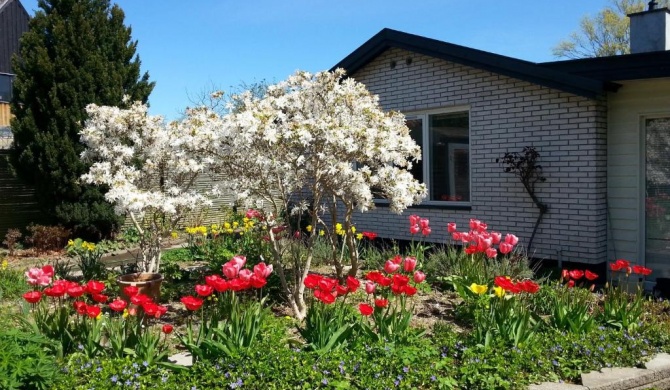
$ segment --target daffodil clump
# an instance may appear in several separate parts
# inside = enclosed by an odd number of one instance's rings
[[[86,279],[92,279],[104,276],[104,266],[99,262],[105,252],[102,247],[93,243],[77,238],[77,239],[68,241],[66,248],[66,252],[68,256],[77,260],[78,265]]]

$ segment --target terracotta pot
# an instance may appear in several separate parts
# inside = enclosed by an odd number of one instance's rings
[[[128,274],[120,276],[116,279],[121,291],[120,294],[123,300],[129,301],[129,297],[124,294],[123,289],[128,286],[134,286],[138,288],[140,294],[145,294],[154,300],[154,302],[158,302],[160,297],[160,287],[164,277],[158,273],[135,273],[133,274]]]

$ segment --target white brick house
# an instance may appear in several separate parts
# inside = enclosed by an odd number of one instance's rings
[[[387,238],[410,239],[407,216],[414,213],[430,218],[433,231],[429,240],[439,242],[447,241],[446,223],[455,222],[465,230],[470,217],[483,220],[495,231],[516,233],[524,244],[528,242],[539,212],[517,178],[504,170],[495,160],[507,152],[519,152],[527,145],[538,150],[546,182],[537,185],[537,195],[549,208],[534,238],[532,249],[534,257],[592,264],[623,258],[655,268],[655,276],[670,276],[670,125],[670,52],[664,47],[643,48],[645,52],[621,56],[545,63],[533,63],[388,29],[384,29],[337,64],[379,96],[383,109],[400,111],[407,115],[409,128],[422,145],[424,160],[414,174],[428,185],[429,197],[400,216],[391,213],[380,201],[376,210],[356,216],[358,230],[372,230]],[[641,12],[638,17],[668,20],[670,11],[663,9]],[[647,164],[645,155],[654,159]]]

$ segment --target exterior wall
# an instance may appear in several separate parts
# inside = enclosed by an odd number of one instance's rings
[[[516,176],[505,172],[495,160],[508,151],[520,151],[525,146],[534,146],[540,154],[540,163],[547,181],[537,185],[537,194],[549,207],[549,213],[545,215],[533,242],[533,257],[592,263],[604,262],[606,258],[606,107],[604,100],[593,100],[485,71],[394,48],[386,51],[351,76],[379,95],[383,109],[410,113],[414,111],[460,106],[470,106],[471,210],[456,210],[445,207],[421,206],[409,209],[401,216],[392,214],[384,206],[356,217],[358,230],[372,230],[386,237],[409,239],[407,216],[414,213],[430,218],[433,231],[429,241],[442,242],[447,241],[446,224],[453,221],[463,230],[471,217],[488,222],[490,230],[513,233],[520,237],[521,244],[528,244],[538,212]],[[389,65],[392,60],[397,64],[393,70]],[[413,58],[410,64],[405,63],[408,57]]]
[[[657,262],[652,259],[645,261],[644,254],[644,180],[643,119],[649,116],[670,116],[670,79],[658,79],[654,80],[628,81],[620,82],[623,86],[619,91],[608,96],[608,152],[607,167],[609,180],[607,189],[608,195],[610,230],[611,239],[608,248],[608,259],[624,258],[636,263],[645,265],[653,269],[652,279],[656,277],[670,277],[670,264]]]

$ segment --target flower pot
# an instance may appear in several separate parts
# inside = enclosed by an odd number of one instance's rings
[[[123,300],[129,301],[129,297],[126,296],[123,289],[128,286],[134,286],[138,288],[140,294],[144,294],[150,297],[154,302],[158,302],[160,297],[160,287],[164,277],[158,273],[135,273],[133,274],[128,274],[120,276],[116,279],[121,291],[120,294]]]

